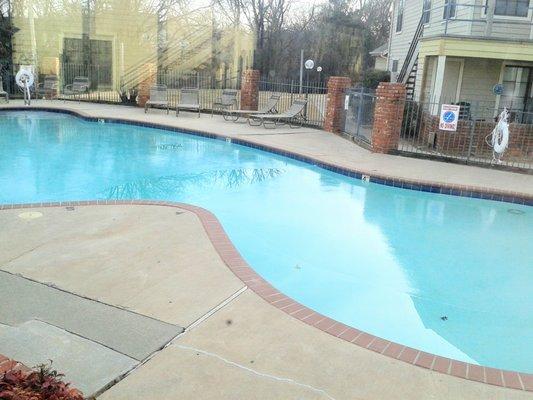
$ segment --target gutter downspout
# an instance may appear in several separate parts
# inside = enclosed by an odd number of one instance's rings
[[[392,11],[390,28],[389,31],[389,37],[387,55],[387,70],[391,73],[390,57],[391,53],[391,47],[392,39],[394,24],[394,19],[395,11],[396,1],[393,1]]]

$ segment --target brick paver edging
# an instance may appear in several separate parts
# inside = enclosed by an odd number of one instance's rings
[[[250,289],[270,304],[291,316],[307,324],[338,338],[392,358],[431,370],[465,379],[507,388],[529,391],[533,392],[533,374],[498,369],[467,363],[428,353],[378,337],[349,326],[325,316],[297,302],[279,291],[264,279],[244,260],[227,235],[215,215],[203,208],[187,204],[161,201],[139,200],[124,201],[114,200],[97,200],[95,201],[77,201],[44,203],[0,205],[0,210],[48,207],[69,207],[99,205],[149,205],[173,207],[184,209],[193,213],[198,217],[215,249],[228,268]]]
[[[225,135],[167,125],[162,123],[154,123],[124,118],[104,118],[91,116],[77,110],[47,107],[4,107],[0,106],[0,110],[7,111],[43,111],[73,115],[88,121],[99,122],[119,123],[158,129],[210,138],[220,140],[229,140],[233,143],[269,152],[314,165],[333,172],[357,179],[361,179],[365,176],[371,182],[384,185],[418,191],[449,195],[484,199],[533,206],[533,195],[512,191],[499,190],[488,188],[462,185],[416,179],[400,178],[391,175],[381,174],[366,170],[348,168],[332,163],[324,162],[302,154],[254,142],[240,138],[233,138]]]

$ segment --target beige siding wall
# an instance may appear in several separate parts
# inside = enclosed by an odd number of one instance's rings
[[[492,92],[493,86],[499,82],[503,61],[501,60],[466,58],[464,66],[463,77],[460,95],[460,101],[467,101],[472,103],[477,102],[490,102],[495,103],[496,97]]]
[[[393,19],[390,54],[389,59],[389,70],[392,70],[392,60],[398,60],[398,73],[401,68],[406,56],[418,24],[422,14],[422,0],[404,0],[403,27],[400,33],[396,33],[396,28],[398,9],[399,0],[395,0],[394,5]]]
[[[530,10],[527,18],[508,18],[500,16],[494,16],[494,21],[492,29],[492,37],[511,39],[523,39],[521,40],[533,39],[533,33],[532,26],[530,25],[515,23],[518,22],[526,22],[533,23],[533,10]],[[481,7],[475,7],[474,19],[485,19],[484,10],[481,6],[485,4],[485,0],[475,0],[477,5]],[[484,23],[474,23],[472,29],[472,35],[484,36],[486,24]],[[533,3],[530,3],[530,7],[532,7]]]

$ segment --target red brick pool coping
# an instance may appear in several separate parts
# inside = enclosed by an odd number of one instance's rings
[[[228,268],[251,290],[271,305],[291,316],[305,323],[340,339],[378,353],[419,367],[465,379],[502,387],[528,391],[533,392],[533,374],[497,369],[468,363],[432,354],[380,338],[344,324],[323,315],[301,304],[282,293],[259,275],[242,257],[231,241],[220,223],[214,214],[203,208],[188,204],[162,201],[140,200],[125,201],[117,200],[98,200],[94,201],[76,201],[41,203],[0,205],[0,210],[52,207],[69,207],[99,205],[137,205],[173,207],[183,209],[193,213],[198,217],[215,249]],[[0,355],[0,366],[7,361],[14,362]]]

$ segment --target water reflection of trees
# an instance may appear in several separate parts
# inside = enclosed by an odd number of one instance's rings
[[[146,197],[155,198],[163,198],[173,195],[204,187],[218,187],[224,189],[233,189],[247,185],[251,185],[274,179],[280,176],[284,171],[279,169],[271,168],[255,168],[251,169],[241,169],[221,170],[192,174],[185,174],[157,177],[148,177],[128,182],[112,187],[106,191],[106,198],[123,199],[130,199]]]

